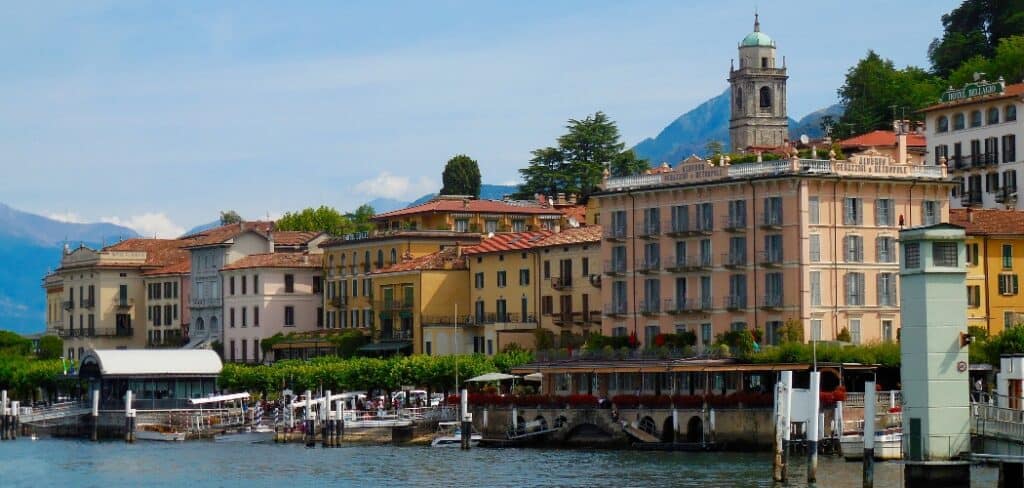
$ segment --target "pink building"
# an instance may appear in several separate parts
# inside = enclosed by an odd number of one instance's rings
[[[640,342],[650,345],[657,334],[689,330],[697,334],[699,348],[710,346],[717,335],[732,329],[760,328],[766,344],[776,343],[784,323],[800,324],[807,340],[835,340],[845,328],[854,343],[897,339],[899,318],[897,233],[902,228],[948,221],[948,194],[951,184],[944,167],[901,163],[884,156],[867,153],[845,161],[792,159],[716,166],[693,156],[669,171],[606,180],[597,198],[603,230],[602,256],[606,281],[601,290],[604,307],[602,332],[609,335],[636,335]]]
[[[255,363],[264,360],[260,345],[261,341],[278,333],[305,332],[312,331],[322,327],[322,254],[307,252],[278,252],[246,256],[222,268],[224,324],[224,357],[225,361]]]

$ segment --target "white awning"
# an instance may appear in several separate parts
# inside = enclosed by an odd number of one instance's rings
[[[467,382],[486,382],[501,381],[511,379],[515,379],[520,378],[517,376],[495,372],[493,373],[489,373],[465,380]]]
[[[524,381],[539,382],[541,382],[543,377],[542,373],[538,372],[537,372],[529,374],[523,377]]]
[[[245,399],[249,398],[250,394],[247,392],[239,393],[201,398],[195,398],[190,400],[191,404],[197,405]]]
[[[88,350],[81,359],[81,371],[87,370],[90,365],[106,376],[215,376],[220,374],[222,367],[220,358],[215,351],[206,349],[187,350],[181,349],[111,350],[110,349]]]

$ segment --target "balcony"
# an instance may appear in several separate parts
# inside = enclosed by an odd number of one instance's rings
[[[741,310],[747,308],[747,301],[745,295],[729,295],[724,298],[723,303],[724,308],[731,311]]]
[[[614,303],[606,304],[604,308],[604,315],[612,317],[617,317],[626,315],[627,311],[626,303]]]
[[[212,307],[218,307],[222,306],[222,298],[219,297],[211,298],[192,297],[190,301],[190,306],[195,308]]]
[[[348,304],[348,297],[344,296],[337,296],[330,299],[330,304],[336,308],[342,309],[346,309]]]
[[[610,261],[605,261],[604,266],[604,273],[611,276],[616,276],[625,274],[626,269],[625,260],[612,260]]]
[[[686,235],[690,233],[691,229],[688,222],[680,220],[672,221],[671,226],[667,233],[667,235],[674,237],[678,237]]]
[[[764,267],[777,267],[781,266],[783,262],[781,249],[773,249],[771,250],[758,252],[758,264]]]
[[[637,236],[643,239],[656,239],[661,233],[659,222],[646,222],[637,226]]]
[[[113,328],[93,328],[65,329],[63,328],[57,329],[58,336],[62,338],[111,337],[131,337],[133,334],[133,329],[130,327],[117,327]]]
[[[134,303],[134,299],[130,298],[117,297],[115,300],[115,307],[119,309],[129,309],[133,307]]]
[[[722,254],[722,265],[727,268],[733,269],[743,267],[747,265],[746,253],[732,252]]]
[[[456,316],[452,315],[434,316],[429,316],[425,315],[421,317],[421,325],[426,326],[451,327],[460,326],[469,326],[473,324],[472,316],[468,315],[462,315]]]
[[[526,315],[524,321],[520,313],[506,313],[488,313],[472,315],[468,317],[468,325],[479,326],[496,324],[519,323],[536,323],[536,318],[532,315]]]
[[[573,313],[569,312],[561,312],[553,315],[552,316],[553,323],[558,326],[565,327],[571,327],[573,324]]]
[[[960,195],[960,202],[961,206],[966,207],[973,207],[982,205],[982,192],[965,192]]]
[[[998,164],[998,153],[992,152],[987,153],[978,153],[980,154],[966,156],[970,161],[972,167],[983,167]]]
[[[781,212],[763,212],[759,220],[760,226],[765,229],[776,230],[781,230],[783,223]]]
[[[81,300],[79,306],[84,309],[93,309],[95,305],[95,301],[94,298],[86,298]]]
[[[413,333],[411,329],[400,329],[396,330],[382,329],[378,334],[376,338],[379,341],[407,341],[413,339]]]
[[[586,313],[588,314],[584,317],[587,324],[593,324],[600,325],[602,321],[602,315],[600,310],[593,310]]]
[[[739,233],[746,232],[746,220],[745,216],[731,215],[722,220],[722,229],[728,232]]]
[[[687,258],[686,269],[691,271],[710,270],[713,266],[713,261],[710,255],[706,256],[691,256]]]
[[[554,290],[561,291],[567,291],[571,290],[572,286],[572,277],[551,277],[551,285]]]
[[[376,310],[385,312],[390,311],[405,311],[413,309],[413,304],[411,300],[382,300],[375,302],[374,307]]]
[[[712,235],[713,231],[713,222],[709,220],[702,221],[698,220],[693,230],[693,234],[704,235]]]
[[[659,302],[655,298],[650,300],[645,300],[640,303],[640,311],[642,315],[649,316],[653,316],[661,314],[661,307]]]
[[[597,288],[600,288],[602,284],[602,275],[598,274],[592,274],[590,275],[589,275],[588,279],[591,285]]]
[[[652,256],[646,258],[642,261],[638,263],[636,271],[638,272],[647,274],[659,272],[661,268],[660,264],[660,260],[657,256]]]
[[[615,241],[623,241],[628,237],[625,226],[611,226],[603,230],[603,235],[606,240]]]
[[[761,299],[760,308],[768,310],[777,310],[783,308],[783,298],[781,294],[770,294],[764,295]]]
[[[72,300],[64,300],[66,301],[62,301],[62,306],[63,310],[69,311],[74,309],[74,301]]]
[[[1007,204],[1016,202],[1017,198],[1017,188],[1014,186],[1008,186],[999,189],[995,194],[994,198],[997,203]]]

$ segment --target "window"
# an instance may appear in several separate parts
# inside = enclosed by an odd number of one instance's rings
[[[614,281],[612,288],[612,311],[615,313],[625,313],[628,306],[626,283],[625,281]]]
[[[285,293],[294,293],[294,275],[290,274],[284,275],[285,289]]]
[[[877,300],[879,306],[886,306],[888,307],[897,306],[896,299],[896,288],[895,273],[879,273],[877,276]]]
[[[642,265],[643,269],[654,270],[659,269],[660,259],[660,245],[657,243],[648,243],[644,245],[644,260]]]
[[[689,229],[689,210],[687,205],[681,205],[671,207],[671,217],[672,219],[671,230],[676,233],[683,232],[687,232]]]
[[[949,131],[949,121],[947,116],[940,116],[937,121],[937,132],[941,133]]]
[[[323,290],[323,284],[321,276],[313,276],[312,293],[317,294],[321,294]]]
[[[530,284],[530,276],[529,269],[519,269],[519,286],[525,286]]]
[[[1017,295],[1019,291],[1018,275],[1010,273],[1001,273],[998,277],[998,291],[1000,295]]]
[[[979,257],[979,245],[976,243],[969,243],[965,245],[966,255],[966,264],[969,266],[977,266]]]
[[[496,300],[496,321],[502,323],[507,321],[507,301],[503,298]],[[569,303],[571,304],[571,300]]]
[[[1017,325],[1019,322],[1018,313],[1011,311],[1004,311],[1004,329]]]
[[[746,254],[747,246],[745,237],[731,237],[729,241],[729,251],[726,264],[737,266],[742,266],[747,264]]]
[[[849,320],[850,329],[851,343],[856,344],[861,344],[861,321],[859,318],[855,318]]]
[[[991,125],[999,123],[999,108],[993,107],[988,109],[987,114],[987,124]]]
[[[970,115],[970,125],[972,128],[976,127],[980,127],[982,124],[982,112],[979,110],[973,110]]]
[[[229,278],[229,294],[231,295],[235,295],[235,277],[233,276]]]
[[[244,327],[243,328],[248,326],[248,309],[242,306],[241,311],[241,327]]]
[[[861,198],[851,197],[846,197],[844,200],[844,225],[862,225],[862,206],[863,202]]]
[[[783,276],[781,272],[765,273],[765,293],[766,293],[764,306],[779,307],[783,306]]]
[[[1002,264],[1002,269],[1013,269],[1013,248],[1012,244],[1003,244],[1001,248]]]
[[[1017,109],[1015,105],[1008,105],[1005,109],[1005,115],[1004,120],[1008,122],[1017,120]]]
[[[821,341],[822,319],[810,319],[810,325],[811,341]]]
[[[959,267],[958,254],[958,246],[956,242],[935,242],[932,244],[933,264],[935,266],[950,267]]]
[[[484,228],[484,232],[489,233],[493,233],[497,232],[498,228],[498,224],[497,220],[489,219],[485,221]]]
[[[811,271],[809,275],[810,285],[810,294],[811,306],[821,306],[821,271]]]
[[[809,246],[810,262],[821,262],[821,236],[818,234],[810,234],[809,237]]]
[[[236,325],[235,314],[235,309],[230,307],[229,312],[229,326],[233,329]]]
[[[976,308],[980,307],[980,285],[969,285],[966,287],[967,295],[967,299],[968,307],[972,308]]]
[[[477,289],[482,289],[484,286],[484,273],[482,272],[477,272],[474,276],[474,287]]]
[[[845,289],[846,305],[851,306],[864,306],[864,274],[857,272],[847,272],[844,278],[845,284]]]
[[[711,346],[712,342],[712,324],[708,323],[703,323],[699,326],[701,327],[701,343],[706,347]]]
[[[286,306],[284,310],[284,326],[295,326],[294,308],[293,306]]]
[[[656,235],[660,233],[660,209],[656,207],[651,208],[647,208],[643,210],[643,217],[644,221],[643,224],[642,235]]]
[[[700,259],[700,265],[706,267],[711,266],[712,262],[711,239],[703,239],[699,241]]]
[[[543,263],[543,279],[550,279],[551,275],[551,266],[549,260],[545,260]],[[623,258],[624,258],[625,247],[622,247],[623,251]],[[623,270],[624,268],[625,261],[623,260]]]
[[[247,277],[243,275],[242,277],[241,275],[241,294],[243,295],[247,294]]]
[[[936,165],[942,164],[944,158],[947,164],[950,164],[948,150],[948,145],[937,145],[934,149],[934,161]]]
[[[747,307],[747,278],[746,274],[732,274],[729,282],[730,290],[730,295],[727,300],[726,307],[731,308],[742,309]],[[684,283],[684,291],[685,289],[685,281]]]
[[[674,310],[682,310],[686,308],[687,302],[687,279],[684,277],[680,277],[676,279],[676,293],[675,298],[676,302]]]
[[[760,108],[770,108],[772,105],[772,96],[770,88],[766,86],[760,88],[759,93],[759,104]]]
[[[858,235],[848,235],[844,237],[844,256],[846,262],[863,262],[863,237]]]
[[[763,224],[766,225],[777,226],[782,224],[782,198],[777,196],[772,197],[766,197],[764,200],[764,211]]]
[[[260,321],[259,316],[260,318],[260,310],[258,306],[254,306],[253,309],[253,326],[255,327],[259,327],[260,325]]]
[[[742,228],[746,226],[746,200],[734,200],[729,202],[728,212],[729,210],[728,219],[728,228]]]
[[[904,253],[904,266],[908,269],[915,269],[920,267],[920,247],[919,243],[908,243],[903,245]]]
[[[581,260],[581,267],[582,271],[581,275],[585,277],[590,275],[589,274],[589,258],[584,256]]]
[[[700,308],[704,310],[708,310],[712,309],[712,280],[710,276],[701,276],[700,279],[701,299]]]
[[[815,196],[813,197],[809,197],[808,202],[808,214],[809,224],[816,225],[820,223],[820,204],[819,197]]]
[[[882,335],[882,340],[885,342],[893,342],[893,320],[889,319],[884,319],[881,321]]]
[[[611,271],[621,273],[625,271],[626,267],[626,250],[625,246],[616,246],[612,248]],[[546,260],[545,262],[545,272],[546,276],[545,279],[549,278],[550,272],[550,266]]]
[[[696,206],[698,213],[698,230],[703,231],[709,231],[713,230],[713,203],[702,203]]]
[[[888,198],[877,199],[875,208],[876,214],[876,226],[883,226],[890,227],[894,225],[893,206],[893,200]]]
[[[991,193],[995,193],[999,191],[1000,183],[1000,176],[998,172],[993,171],[986,174],[985,177],[985,186],[986,192]]]
[[[934,200],[926,200],[922,202],[922,225],[927,226],[934,225],[939,223],[939,202]]]
[[[765,343],[772,345],[778,345],[781,341],[781,337],[782,321],[767,321],[765,329]]]
[[[954,130],[961,130],[965,128],[965,115],[962,113],[958,113],[953,116]]]
[[[1003,135],[1001,139],[1002,143],[1002,162],[1006,163],[1011,162],[1015,162],[1016,146],[1014,134]]]
[[[642,312],[656,313],[660,311],[660,280],[656,278],[644,280],[643,291],[644,289],[644,300],[642,306]]]
[[[430,355],[432,354],[432,343],[429,341],[425,341],[424,345],[425,347],[425,354],[429,356]]]
[[[547,315],[551,315],[553,312],[553,300],[552,296],[542,296],[542,303],[541,310],[542,314]]]
[[[895,263],[895,238],[888,236],[881,236],[876,239],[876,261],[880,263]]]
[[[747,326],[746,322],[738,321],[736,322],[732,322],[730,325],[730,331],[736,332],[746,330]]]
[[[506,271],[502,270],[503,271],[497,271],[496,280],[497,287],[502,288],[507,287],[507,278]]]

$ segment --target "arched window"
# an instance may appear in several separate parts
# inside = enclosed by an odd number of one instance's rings
[[[961,130],[965,128],[965,117],[963,113],[956,113],[953,118],[954,122],[954,130]]]
[[[769,87],[765,86],[765,87],[760,88],[760,108],[768,108],[772,106],[772,99],[771,91]]]
[[[329,271],[333,271],[334,265],[334,257],[333,255],[329,255],[328,258],[328,265]]]
[[[390,249],[390,264],[393,265],[397,263],[397,252],[395,248]]]
[[[1017,118],[1017,109],[1015,105],[1008,105],[1005,109],[1004,121],[1015,121]]]
[[[997,107],[993,107],[988,110],[987,123],[990,125],[999,123],[999,111]]]
[[[735,94],[735,105],[737,109],[741,109],[743,105],[742,96],[743,98],[743,93],[742,88],[737,87]]]
[[[379,250],[378,249],[377,254],[376,266],[378,269],[383,267],[384,261],[384,255],[383,250]]]
[[[982,124],[982,112],[979,110],[975,110],[971,112],[970,123],[970,127],[980,127]]]
[[[196,319],[196,326],[197,330],[204,330],[204,325],[205,327],[204,321],[202,317]]]
[[[340,258],[340,265],[339,265],[343,273],[346,265],[346,255],[341,253]]]
[[[370,271],[371,261],[370,252],[371,251],[367,250],[364,253],[364,258],[363,269],[366,274]]]
[[[947,132],[949,129],[949,120],[947,116],[940,116],[937,121],[937,132]]]

